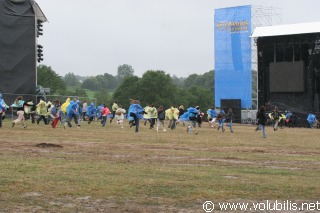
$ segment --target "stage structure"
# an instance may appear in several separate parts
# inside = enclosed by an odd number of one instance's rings
[[[274,107],[278,107],[281,111],[287,110],[296,112],[301,118],[302,125],[306,125],[306,118],[310,111],[315,112],[319,112],[320,106],[320,22],[308,23],[285,25],[263,27],[259,27],[254,30],[252,37],[256,39],[258,55],[258,92],[259,106],[266,105],[268,110],[272,110]]]
[[[274,7],[258,6],[253,6],[251,7],[252,11],[252,20],[251,22],[253,31],[256,27],[267,26],[278,25],[282,23],[282,10],[283,9]],[[256,41],[255,39],[251,37],[251,58],[252,80],[252,109],[257,109],[258,107],[258,67],[257,48]]]
[[[240,108],[235,111],[240,112],[234,115],[241,121],[241,108],[250,109],[257,107],[257,61],[256,52],[257,50],[254,41],[251,37],[252,30],[258,26],[267,26],[281,22],[281,10],[277,8],[267,7],[260,7],[248,5],[246,6],[241,6],[218,9],[215,10],[214,23],[215,64],[215,106],[223,108],[225,110],[228,108],[232,108],[240,103]],[[230,103],[230,105],[224,105],[221,103]]]
[[[0,91],[4,94],[34,94],[37,83],[37,62],[43,61],[42,46],[37,43],[37,37],[42,35],[42,23],[48,21],[36,2],[32,0],[0,0],[0,82]],[[9,97],[5,97],[7,102],[11,101]]]

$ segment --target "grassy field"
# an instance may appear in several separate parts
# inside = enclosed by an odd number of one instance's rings
[[[20,123],[11,129],[10,120],[6,120],[0,131],[0,212],[204,212],[202,204],[208,200],[215,202],[243,202],[290,201],[298,203],[320,201],[320,129],[297,128],[293,129],[285,128],[274,132],[271,127],[267,127],[267,138],[263,140],[261,132],[254,132],[255,126],[241,125],[234,125],[235,132],[231,133],[228,129],[223,133],[204,124],[197,135],[187,133],[185,128],[178,124],[177,129],[159,133],[141,124],[139,133],[135,134],[133,129],[126,124],[122,130],[116,123],[108,123],[103,129],[98,122],[82,123],[81,128],[63,129],[60,125],[55,129],[43,124],[35,125],[29,123],[25,130]]]

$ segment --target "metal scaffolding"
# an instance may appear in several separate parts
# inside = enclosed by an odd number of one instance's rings
[[[251,26],[252,32],[253,32],[256,27],[269,26],[274,25],[278,25],[282,23],[282,9],[280,8],[271,7],[259,6],[252,6]],[[258,57],[256,41],[253,37],[251,40],[251,53],[252,81],[252,109],[257,109],[258,105],[258,61]]]

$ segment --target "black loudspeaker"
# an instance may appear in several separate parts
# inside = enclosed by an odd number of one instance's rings
[[[35,21],[36,19],[33,6],[34,1],[28,0],[18,0],[12,1],[4,0],[0,0],[0,89],[3,93],[22,94],[33,94],[36,86],[36,70],[37,66],[36,61],[36,38],[35,31],[36,33]]]
[[[233,113],[233,123],[241,123],[241,99],[221,99],[221,109],[222,109],[227,113],[230,108],[232,109]]]

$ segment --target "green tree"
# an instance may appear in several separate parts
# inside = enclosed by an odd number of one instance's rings
[[[104,73],[104,77],[106,80],[107,86],[106,88],[111,90],[115,90],[119,85],[119,81],[118,78],[110,74],[106,73]]]
[[[165,74],[165,72],[163,71],[158,70],[154,71],[152,70],[148,70],[148,71],[144,73],[139,84],[140,84],[140,98],[141,96],[140,102],[143,104],[155,104],[156,106],[163,105],[168,107],[173,104],[176,104],[177,90],[176,86],[173,83],[172,79],[169,74]]]
[[[68,73],[64,76],[64,80],[66,84],[66,85],[70,86],[79,87],[81,83],[80,82],[77,77],[74,73]]]
[[[98,87],[96,90],[102,90],[107,88],[107,82],[103,75],[99,75],[95,76],[95,79],[97,83]]]
[[[66,91],[66,87],[65,83],[62,78],[62,77],[57,74],[50,66],[43,65],[39,65],[37,68],[37,83],[43,87],[48,88],[50,88],[51,92],[51,94],[62,94]]]
[[[214,105],[215,99],[215,90],[214,85],[215,79],[214,70],[210,70],[212,71],[207,72],[200,76],[199,77],[200,79],[198,81],[198,86],[202,86],[207,89],[208,89],[208,96],[209,94],[211,98],[212,96],[213,103],[212,101],[212,105]]]
[[[175,103],[179,107],[181,105],[185,106],[186,107],[190,106],[188,98],[188,90],[184,88],[178,88],[177,91],[177,96],[175,100],[176,100]]]
[[[104,73],[104,75],[100,75],[96,76],[96,78],[99,84],[100,84],[100,89],[99,87],[100,91],[102,89],[114,90],[117,87],[119,86],[118,81],[118,79],[112,75],[107,73]]]
[[[213,90],[214,80],[214,70],[209,71],[201,75],[195,74],[193,74],[187,77],[184,82],[184,86],[186,87],[190,87],[195,85],[200,86],[205,86],[203,87],[209,88]]]
[[[100,90],[95,92],[95,93],[94,97],[97,98],[97,103],[98,105],[103,104],[111,105],[110,104],[110,97],[108,91],[106,89],[102,89]]]
[[[122,83],[120,85],[116,90],[113,95],[113,101],[115,101],[120,104],[125,108],[128,109],[130,104],[129,103],[129,99],[140,99],[139,86],[140,78],[136,76],[129,76],[124,78]]]
[[[214,70],[210,70],[212,71],[207,72],[202,75],[201,75],[198,77],[196,82],[198,86],[202,86],[209,89],[209,90],[213,91],[214,89]]]
[[[117,73],[117,77],[121,79],[124,79],[126,77],[130,77],[134,76],[134,68],[133,70],[132,66],[125,64],[121,65],[118,68]]]
[[[194,106],[192,107],[199,106],[202,111],[206,111],[208,109],[212,106],[214,101],[213,100],[212,91],[211,91],[207,88],[200,86],[198,86],[194,85],[188,89],[187,98],[187,99],[189,102],[189,106]]]
[[[105,75],[99,75],[88,78],[84,80],[81,86],[81,88],[88,89],[95,91],[108,90],[113,90],[117,88],[119,84],[118,82],[119,82],[117,78],[110,74],[106,73],[103,74]]]
[[[198,85],[197,82],[197,78],[200,76],[197,74],[193,74],[189,75],[185,80],[184,83],[184,87],[190,87],[194,85]]]
[[[85,89],[89,89],[95,91],[96,91],[102,88],[100,83],[99,82],[96,77],[91,77],[83,81],[82,86],[81,84],[81,88]]]
[[[207,89],[207,96],[211,98],[212,98],[213,101],[212,101],[211,105],[214,105],[214,98],[215,94],[214,87],[214,83],[215,79],[214,74],[214,70],[212,70],[210,71],[203,74],[204,75],[193,74],[187,77],[184,83],[184,86],[187,88],[191,88],[191,87],[195,88],[202,87],[203,89]]]
[[[180,88],[184,86],[185,78],[181,77],[179,78],[175,75],[173,75],[172,78],[173,84]]]

